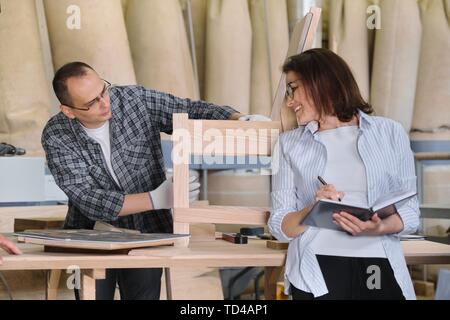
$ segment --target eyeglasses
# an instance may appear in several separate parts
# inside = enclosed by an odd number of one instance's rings
[[[102,79],[104,81],[104,85],[103,89],[99,95],[91,101],[87,103],[82,107],[76,107],[65,104],[65,106],[66,106],[73,109],[84,111],[88,111],[99,103],[101,99],[106,99],[109,95],[109,91],[108,91],[112,85],[111,84],[111,83],[106,80]]]
[[[294,93],[298,86],[296,87],[292,87],[292,84],[298,81],[298,79],[293,81],[292,81],[287,84],[286,89],[285,95],[287,99],[288,98],[293,99],[294,97]]]

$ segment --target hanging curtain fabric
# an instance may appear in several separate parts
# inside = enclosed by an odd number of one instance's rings
[[[30,156],[44,156],[40,141],[43,127],[48,119],[51,103],[49,83],[46,77],[38,24],[35,0],[2,0],[1,4],[0,27],[0,142],[6,142],[25,149]]]
[[[371,102],[377,115],[385,116],[400,122],[409,133],[411,127],[414,109],[414,103],[421,44],[421,25],[419,8],[416,0],[380,0],[382,26],[376,33],[372,75],[371,94]]]
[[[128,4],[128,0],[121,0],[122,4],[122,8],[124,16],[126,17]]]
[[[204,82],[205,77],[206,43],[206,28],[207,6],[207,0],[191,0],[192,14],[194,34],[195,44],[195,54],[197,66],[198,85],[199,87],[200,97],[204,99],[205,86]]]
[[[250,0],[250,9],[251,15],[253,36],[252,57],[251,92],[251,99],[250,112],[256,114],[270,115],[275,91],[282,73],[281,69],[287,54],[289,43],[289,37],[287,17],[287,9],[285,0]]]
[[[421,0],[420,4],[423,30],[419,72],[417,86],[413,125],[413,129],[432,132],[440,128],[446,131],[450,131],[450,30],[449,26],[450,22],[450,1],[438,0]]]
[[[198,99],[198,90],[195,82],[191,56],[183,17],[179,0],[154,1],[138,0],[128,0],[127,27],[138,83],[150,88],[170,93],[180,97]]]
[[[249,114],[250,100],[251,56],[252,35],[251,24],[247,0],[208,0],[208,6],[206,51],[205,96],[205,100],[223,105],[229,105],[235,108],[242,113]]]
[[[116,84],[135,84],[136,81],[126,29],[120,0],[44,0],[45,8],[53,57],[53,63],[56,70],[66,63],[74,61],[82,61],[92,66],[105,79]]]
[[[349,65],[352,70],[364,99],[369,99],[369,34],[367,26],[367,8],[370,2],[366,0],[330,0],[329,39],[329,48],[343,58]]]

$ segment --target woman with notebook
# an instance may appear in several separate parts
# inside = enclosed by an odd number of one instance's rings
[[[398,236],[415,232],[419,224],[419,211],[417,197],[413,196],[395,205],[396,213],[382,219],[376,214],[365,222],[346,212],[340,212],[329,215],[338,231],[301,224],[316,201],[323,199],[338,200],[370,208],[377,199],[401,190],[415,191],[416,185],[413,156],[407,134],[400,124],[387,118],[371,116],[373,109],[362,97],[356,82],[348,66],[343,59],[327,49],[312,49],[288,59],[282,69],[287,77],[286,105],[295,112],[299,127],[281,135],[275,155],[279,165],[273,176],[272,205],[269,227],[273,235],[281,241],[290,241],[285,270],[286,293],[291,293],[294,299],[416,299]]]

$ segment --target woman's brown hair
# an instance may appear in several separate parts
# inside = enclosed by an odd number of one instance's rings
[[[349,122],[360,110],[370,115],[373,111],[372,106],[363,99],[354,77],[348,65],[341,57],[327,49],[318,48],[309,50],[297,55],[289,57],[283,67],[283,73],[293,72],[298,76],[307,94],[312,100],[321,116],[326,115],[335,115],[341,122]]]

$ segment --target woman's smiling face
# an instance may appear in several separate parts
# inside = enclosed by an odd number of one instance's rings
[[[293,92],[292,97],[287,96],[287,106],[293,110],[296,115],[298,125],[305,125],[312,121],[319,121],[320,116],[311,98],[307,94],[304,87],[295,72],[289,71],[286,75],[287,86],[290,86]]]

